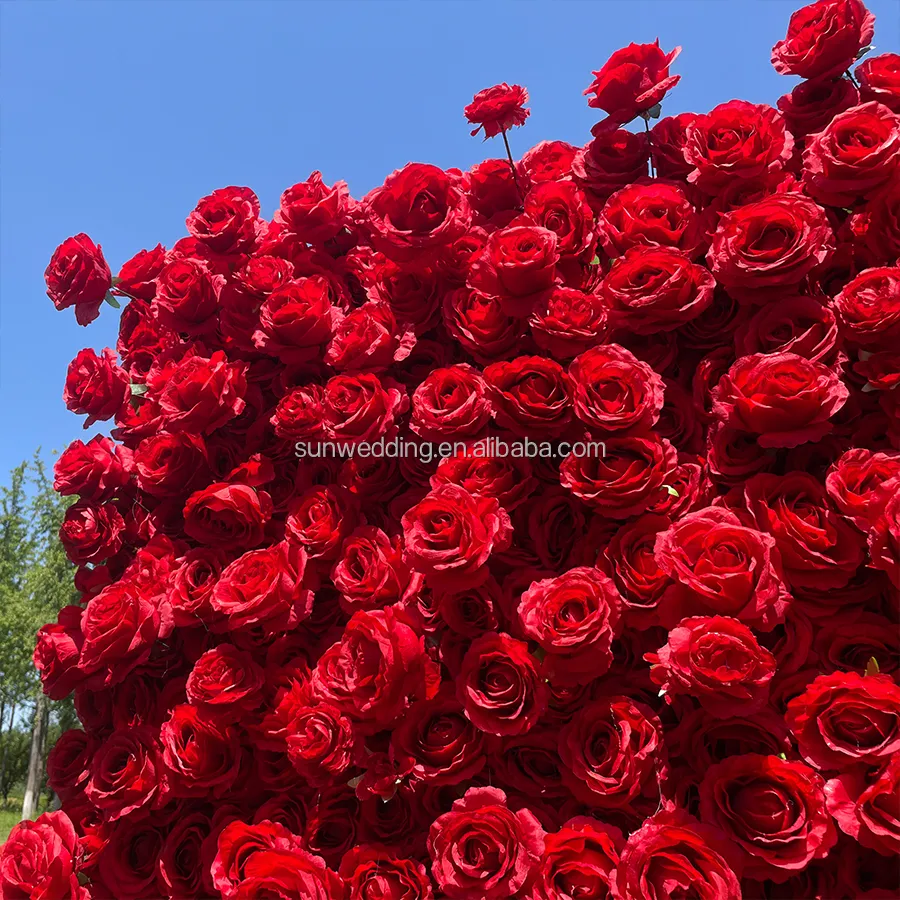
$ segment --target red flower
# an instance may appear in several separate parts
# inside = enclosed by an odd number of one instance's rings
[[[528,90],[518,85],[509,86],[506,82],[482,90],[475,94],[472,102],[465,107],[464,114],[468,121],[477,126],[470,134],[474,135],[483,128],[485,140],[516,126],[523,126],[531,110],[524,108],[528,100]]]
[[[85,327],[98,317],[100,308],[112,284],[111,273],[100,246],[95,244],[86,234],[81,233],[66,240],[55,250],[44,274],[48,295],[58,311],[75,306],[77,323]]]

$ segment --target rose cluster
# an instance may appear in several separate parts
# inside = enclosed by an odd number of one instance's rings
[[[226,186],[199,201],[176,245],[140,251],[113,278],[99,248],[84,234],[62,244],[46,272],[51,299],[90,322],[108,292],[126,299],[116,349],[82,350],[67,372],[65,405],[91,422],[112,421],[112,435],[72,443],[54,468],[58,492],[77,497],[60,529],[82,599],[39,632],[35,662],[51,698],[72,694],[83,728],[62,735],[47,765],[63,810],[17,828],[0,858],[0,896],[55,898],[281,898],[295,900],[591,900],[897,897],[900,816],[900,57],[889,53],[855,64],[872,39],[874,19],[859,0],[822,0],[796,13],[772,57],[778,71],[804,79],[772,107],[733,99],[707,113],[659,117],[677,50],[634,44],[615,53],[586,92],[605,115],[584,147],[546,140],[516,159],[489,159],[464,172],[411,162],[359,200],[317,173],[285,190],[271,222],[250,189]],[[413,457],[297,458],[296,442],[333,441],[349,446],[395,437],[457,443],[453,455],[427,464]],[[502,84],[476,95],[465,116],[489,138],[526,122],[525,89]],[[535,459],[478,455],[486,435],[553,441],[603,441],[604,454]]]

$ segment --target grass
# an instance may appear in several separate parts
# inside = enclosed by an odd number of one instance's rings
[[[21,800],[11,797],[7,804],[0,803],[0,844],[4,843],[13,827],[21,820]]]

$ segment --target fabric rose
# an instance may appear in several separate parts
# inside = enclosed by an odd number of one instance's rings
[[[260,307],[258,328],[253,334],[253,343],[257,349],[286,363],[302,363],[321,355],[322,348],[331,340],[341,319],[340,311],[332,304],[328,281],[321,275],[312,275],[288,283],[271,293]]]
[[[215,253],[224,254],[235,254],[248,250],[257,238],[260,207],[258,198],[250,188],[232,186],[219,189],[201,199],[186,220],[187,229],[192,236]]]
[[[422,863],[411,859],[398,859],[396,854],[389,850],[370,845],[355,847],[342,858],[339,874],[343,880],[348,900],[376,900],[379,896],[401,900],[433,900],[433,891],[431,882]]]
[[[861,49],[867,47],[873,39],[875,17],[867,9],[861,0],[819,0],[793,13],[790,20],[786,37],[773,46],[771,62],[779,74],[795,75],[808,79],[822,79],[844,73],[858,56]]]
[[[530,114],[530,110],[525,108],[528,98],[528,90],[518,85],[509,85],[504,82],[478,92],[470,103],[465,107],[464,114],[469,123],[478,126],[471,132],[473,136],[483,129],[485,140],[514,127],[523,125]]]
[[[526,196],[524,203],[524,216],[536,225],[554,232],[557,236],[557,249],[561,258],[589,257],[596,243],[593,213],[582,192],[570,181],[545,181],[533,186]]]
[[[132,467],[132,454],[127,448],[116,444],[105,436],[97,435],[86,443],[79,440],[73,441],[59,457],[54,465],[54,490],[64,496],[79,494],[82,499],[98,502],[110,499],[129,483]]]
[[[725,509],[710,507],[686,515],[656,537],[655,560],[672,581],[660,600],[660,622],[672,628],[683,618],[700,615],[729,615],[757,629],[768,631],[783,620],[790,601],[790,596],[782,580],[780,555],[774,537],[744,526],[738,516]]]
[[[793,353],[815,362],[831,364],[836,358],[839,334],[835,315],[830,307],[809,296],[797,296],[782,299],[771,305],[761,307],[751,318],[738,328],[735,334],[735,343],[740,356],[749,356],[760,353],[772,355],[780,353]]]
[[[718,827],[742,852],[744,877],[783,882],[818,858],[824,857],[835,843],[836,833],[825,802],[824,782],[814,771],[802,763],[783,760],[776,756],[747,754],[726,759],[708,770],[700,786],[700,821]]]
[[[721,616],[687,618],[670,631],[667,644],[655,653],[647,654],[646,658],[651,664],[651,677],[669,702],[682,693],[695,697],[704,708],[717,717],[724,717],[735,713],[748,714],[761,710],[768,699],[769,689],[776,667],[776,660],[769,651],[759,645],[750,629],[735,619]]]
[[[397,418],[406,408],[408,401],[405,393],[401,386],[389,379],[381,380],[370,372],[357,375],[340,375],[330,379],[325,386],[323,402],[323,416],[326,433],[332,440],[353,442],[372,441],[390,435],[395,431]]]
[[[543,712],[547,702],[547,692],[539,671],[537,661],[529,652],[527,644],[503,634],[487,633],[472,642],[465,654],[457,681],[457,694],[468,719],[480,730],[492,735],[516,735],[529,731]]]
[[[612,432],[631,430],[636,432],[645,431],[655,423],[662,408],[664,387],[661,377],[647,364],[639,361],[632,353],[615,344],[609,344],[586,351],[570,364],[568,372],[573,388],[573,410],[576,416],[589,427]]]
[[[528,322],[534,342],[543,350],[559,360],[572,358],[592,346],[601,343],[607,332],[608,317],[607,310],[599,295],[574,289],[558,287],[534,309]]]
[[[187,699],[212,718],[222,721],[235,720],[257,708],[262,703],[262,691],[265,684],[265,673],[249,653],[240,650],[231,644],[223,643],[201,655],[188,676],[185,685]]]
[[[556,578],[536,581],[522,594],[517,611],[518,621],[524,635],[538,644],[545,654],[542,666],[548,678],[555,684],[587,683],[608,669],[612,661],[612,643],[620,629],[622,601],[612,582],[597,569],[583,567],[571,569]]]
[[[217,483],[191,495],[184,508],[185,532],[197,542],[211,546],[239,546],[251,548],[259,544],[263,537],[265,524],[271,516],[272,504],[268,494],[246,485],[238,484]]]
[[[37,820],[21,822],[14,827],[0,851],[0,894],[5,898],[33,898],[37,900],[89,900],[90,894],[79,882],[77,869],[78,849],[78,838],[70,818],[62,811],[43,813]]]
[[[410,428],[424,439],[457,441],[478,436],[490,422],[492,410],[484,380],[477,370],[464,363],[447,368],[433,370],[414,392],[411,402]]]
[[[479,584],[487,578],[488,571],[485,565],[494,550],[503,550],[509,545],[511,530],[508,514],[494,498],[473,495],[457,485],[447,484],[436,488],[402,516],[404,539],[404,561],[423,576],[433,588],[461,589]]]
[[[282,224],[302,240],[321,245],[335,237],[346,222],[352,203],[346,182],[338,181],[330,188],[325,185],[320,171],[313,171],[306,181],[294,185],[282,192],[279,209],[275,212],[274,220]]]
[[[843,770],[860,763],[872,766],[882,765],[896,755],[900,746],[900,687],[887,675],[868,675],[862,677],[852,672],[836,672],[818,677],[803,692],[788,703],[786,720],[798,743],[800,753],[810,765],[823,770]]]
[[[700,900],[739,900],[743,896],[737,874],[740,870],[740,862],[732,846],[722,832],[699,821],[684,811],[669,805],[643,822],[641,828],[631,834],[620,852],[620,859],[615,871],[616,880],[612,888],[612,897],[645,900],[671,893],[673,889],[693,894]]]
[[[212,274],[203,263],[193,259],[175,259],[166,265],[156,278],[156,291],[153,307],[162,323],[174,331],[196,336],[203,336],[216,331],[219,297],[224,281],[223,277]]]
[[[90,776],[85,785],[85,794],[94,806],[100,810],[108,821],[113,821],[142,809],[147,809],[163,792],[161,787],[162,775],[159,763],[155,730],[138,727],[115,730],[100,746],[90,762]]]
[[[850,341],[861,346],[874,348],[889,346],[900,337],[900,266],[867,269],[848,282],[835,299],[834,305],[840,329]]]
[[[703,313],[713,301],[715,282],[708,270],[699,265],[693,264],[685,254],[677,249],[666,247],[639,247],[635,246],[614,262],[600,288],[600,294],[610,309],[611,324],[638,334],[650,334],[673,331]]]
[[[587,105],[607,111],[611,125],[624,124],[661,103],[666,94],[680,82],[680,75],[669,75],[669,67],[681,52],[681,46],[667,53],[660,49],[658,38],[653,44],[632,44],[614,52],[600,70],[593,73],[596,80],[584,91],[584,95],[594,94]]]
[[[803,443],[819,440],[832,430],[831,418],[843,407],[850,392],[835,372],[824,365],[804,358],[794,353],[781,352],[776,354],[756,354],[740,358],[719,381],[713,392],[713,411],[726,425],[758,436],[758,441],[761,447],[793,447]]]
[[[326,704],[319,704],[315,707],[301,707],[293,717],[286,733],[288,757],[299,774],[311,785],[327,785],[351,765],[354,759],[355,737],[351,721],[335,707],[330,707]]]
[[[100,245],[94,243],[88,235],[80,233],[63,242],[55,251],[44,274],[48,295],[58,311],[75,306],[76,319],[79,325],[86,326],[98,317],[100,308],[112,284],[111,271],[103,255]]]
[[[856,76],[860,86],[860,94],[863,101],[876,101],[886,106],[896,113],[900,113],[900,55],[893,53],[887,53],[867,58],[856,70]]]
[[[473,787],[446,812],[432,823],[428,837],[428,850],[432,863],[432,874],[440,890],[449,898],[464,900],[493,900],[513,896],[529,882],[540,859],[544,845],[544,832],[534,814],[524,809],[513,813],[508,807],[505,792],[489,787]]]
[[[538,356],[517,358],[509,362],[494,363],[484,370],[484,378],[488,388],[488,396],[492,403],[497,424],[523,436],[559,436],[569,427],[572,417],[571,381],[559,363]]]
[[[92,349],[81,350],[68,367],[63,398],[67,408],[77,414],[87,414],[85,429],[97,421],[105,421],[116,415],[124,405],[130,394],[129,379],[125,371],[117,365],[115,353],[106,347],[98,357]]]
[[[844,78],[830,80],[803,81],[789,93],[779,99],[777,105],[794,137],[800,139],[820,132],[827,126],[835,115],[857,105],[860,99],[859,91],[852,82]]]
[[[595,212],[599,212],[609,197],[621,188],[646,175],[649,156],[649,141],[644,133],[628,131],[624,129],[603,129],[596,134],[591,142],[577,152],[572,163],[572,170],[575,181],[582,189]]]
[[[765,303],[771,297],[792,293],[807,275],[827,260],[834,247],[834,237],[824,212],[815,202],[797,194],[775,194],[725,214],[720,220],[707,256],[710,267],[717,281],[740,302],[758,305]]]

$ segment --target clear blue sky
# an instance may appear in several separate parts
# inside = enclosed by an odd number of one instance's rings
[[[735,97],[771,104],[795,82],[774,73],[768,55],[800,0],[602,0],[598,2],[288,2],[64,2],[52,2],[3,2],[0,11],[0,133],[2,152],[0,292],[0,477],[39,445],[49,452],[82,435],[79,418],[66,411],[61,399],[66,366],[81,347],[115,346],[118,313],[108,306],[88,329],[77,326],[71,310],[58,314],[44,293],[43,270],[58,243],[84,230],[102,245],[113,272],[138,249],[171,244],[185,234],[184,219],[201,195],[228,184],[249,185],[260,195],[264,214],[271,217],[283,189],[320,168],[327,182],[344,178],[357,198],[411,159],[465,168],[489,155],[501,155],[503,146],[471,138],[461,110],[477,90],[501,81],[525,84],[531,95],[532,118],[512,136],[515,153],[551,137],[583,145],[597,117],[580,94],[612,51],[632,41],[684,46],[674,68],[682,77],[663,112],[702,111]],[[881,51],[900,49],[900,4],[895,0],[867,0],[877,18],[875,43]]]

